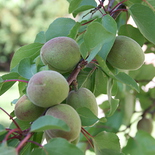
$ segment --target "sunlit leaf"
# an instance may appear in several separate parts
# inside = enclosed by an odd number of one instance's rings
[[[63,36],[68,36],[70,34],[70,30],[73,28],[76,23],[73,19],[69,18],[58,18],[52,22],[49,27],[45,33],[46,39],[46,41],[48,41],[53,38]]]
[[[37,34],[34,42],[36,43],[40,43],[44,44],[46,42],[46,38],[45,33],[46,32],[42,31]]]
[[[77,147],[73,144],[69,143],[67,140],[60,138],[55,138],[51,139],[46,145],[44,145],[43,149],[39,148],[40,149],[34,149],[33,152],[29,155],[37,155],[35,154],[44,155],[48,155],[46,154],[53,155],[84,155],[84,153]]]
[[[31,126],[31,132],[39,132],[50,129],[58,129],[68,131],[70,130],[68,126],[64,121],[52,116],[48,115],[44,116],[39,117],[37,120],[35,120]]]
[[[154,44],[155,44],[155,33],[154,29],[155,25],[155,15],[153,11],[148,7],[140,4],[136,4],[132,5],[129,9],[129,12],[134,20],[141,33],[142,33],[144,37]]]
[[[116,134],[108,132],[100,132],[100,133],[96,135],[93,139],[94,145],[95,147],[95,151],[96,155],[123,155],[123,153],[121,153],[121,150],[119,140]]]
[[[133,25],[126,24],[122,26],[121,26],[119,30],[118,34],[121,35],[127,36],[133,39],[142,46],[144,43],[145,39],[141,33],[140,33],[139,29],[132,26]]]
[[[1,79],[4,81],[0,82],[0,95],[1,95],[6,92],[6,91],[12,87],[15,82],[16,81],[12,81],[4,82],[5,80],[18,79],[19,78],[19,74],[17,73],[12,73],[14,72],[6,74],[2,76],[1,75]]]
[[[18,66],[18,67],[17,71],[19,75],[27,79],[29,79],[36,73],[37,73],[36,65],[31,63],[31,60],[28,58],[24,58],[26,59],[21,60]]]
[[[44,44],[37,43],[33,43],[28,45],[23,46],[18,50],[16,51],[11,61],[10,70],[12,69],[17,65],[18,65],[21,60],[25,58],[29,58],[33,59],[35,58],[40,54],[40,50],[43,45]]]
[[[92,111],[85,107],[80,108],[76,109],[81,119],[82,126],[90,126],[97,122],[99,120],[97,116],[92,113]]]

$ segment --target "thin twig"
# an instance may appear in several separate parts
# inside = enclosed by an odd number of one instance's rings
[[[18,124],[17,123],[10,114],[6,112],[3,108],[0,107],[1,110],[8,115],[10,119],[11,119],[18,129],[22,132],[22,131]]]
[[[75,80],[76,80],[77,77],[80,72],[84,67],[86,64],[87,66],[87,62],[84,60],[82,60],[73,71],[70,75],[67,80],[69,85]]]
[[[19,151],[23,148],[27,141],[31,138],[32,134],[33,133],[28,133],[27,135],[20,143],[16,148],[17,155],[18,153],[19,155]]]

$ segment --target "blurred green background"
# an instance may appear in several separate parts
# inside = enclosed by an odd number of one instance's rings
[[[27,44],[32,43],[33,43],[35,37],[38,32],[46,30],[51,22],[58,17],[63,17],[68,16],[68,4],[67,0],[0,0],[0,71],[9,71],[9,67],[10,61],[14,52],[20,47]]]

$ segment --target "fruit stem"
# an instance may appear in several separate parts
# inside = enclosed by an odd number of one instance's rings
[[[13,132],[18,131],[20,130],[17,128],[10,130],[5,137],[2,142],[2,143],[7,141],[9,136],[13,133]]]
[[[81,130],[86,133],[86,134],[92,138],[94,137],[87,131],[82,127]]]
[[[90,140],[87,135],[89,134],[86,134],[84,130],[83,129],[82,127],[81,131],[82,133],[85,137],[89,143],[92,148],[94,148],[94,146],[92,142]]]
[[[2,82],[14,82],[12,81],[18,82],[16,81],[23,82],[27,83],[29,82],[25,80],[15,79],[11,79],[9,80],[5,80]]]
[[[29,140],[26,142],[29,142],[34,144],[42,148],[44,147],[40,144],[34,141]]]
[[[22,131],[21,129],[17,123],[10,114],[6,112],[3,108],[0,107],[1,110],[5,113],[6,113],[16,126],[20,131],[21,133]]]
[[[32,134],[33,133],[28,133],[26,136],[20,143],[17,147],[16,150],[17,154],[19,154],[19,152],[22,148],[23,146],[24,148],[25,143],[31,138]]]

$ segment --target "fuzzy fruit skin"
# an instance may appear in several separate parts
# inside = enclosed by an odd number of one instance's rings
[[[108,55],[107,60],[113,67],[124,70],[135,70],[139,68],[143,65],[145,57],[141,47],[136,41],[128,37],[124,36],[117,36],[113,46],[111,50]]]
[[[46,115],[51,115],[64,121],[69,126],[70,130],[71,131],[65,131],[57,129],[47,130],[45,132],[45,137],[47,134],[47,139],[49,140],[51,138],[59,137],[64,138],[71,142],[75,140],[79,135],[81,130],[81,121],[79,116],[77,112],[70,106],[66,104],[61,104],[54,106],[48,109],[46,113]]]
[[[50,69],[57,71],[61,73],[65,73],[71,71],[76,65],[80,60],[80,50],[78,45],[75,40],[72,39],[68,37],[58,37],[54,38],[45,43],[41,49],[40,55],[42,60],[44,64],[49,66]]]
[[[81,88],[76,91],[74,90],[70,91],[70,92],[66,100],[66,102],[67,104],[72,106],[75,110],[79,108],[85,107],[92,111],[97,117],[98,115],[98,107],[95,96],[94,95],[89,89],[81,87]]]
[[[68,82],[66,80],[61,74],[55,71],[51,71],[47,70],[49,71],[43,71],[39,72],[32,76],[28,83],[27,90],[26,89],[28,97],[35,105],[42,107],[49,107],[60,103],[68,96],[69,88]]]
[[[151,134],[153,129],[153,127],[152,120],[147,118],[143,118],[138,122],[137,127],[138,130],[142,130],[147,132]]]
[[[14,111],[17,118],[24,121],[33,121],[42,115],[45,110],[45,108],[39,107],[35,105],[30,101],[26,95],[23,95],[17,102],[15,106],[15,110]]]

